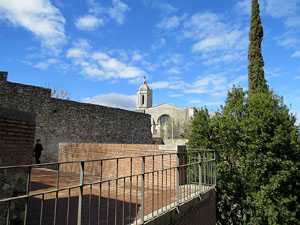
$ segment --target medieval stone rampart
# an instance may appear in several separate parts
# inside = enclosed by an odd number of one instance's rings
[[[36,125],[35,138],[41,140],[45,150],[42,155],[41,160],[43,162],[57,161],[58,153],[58,146],[59,142],[89,142],[112,143],[141,144],[151,144],[152,140],[150,115],[121,109],[102,106],[52,98],[50,89],[10,82],[7,81],[7,72],[0,72],[0,106],[31,112],[36,114]]]

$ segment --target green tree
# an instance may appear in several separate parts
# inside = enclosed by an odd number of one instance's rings
[[[193,122],[188,144],[188,148],[213,148],[217,150],[218,160],[217,164],[218,224],[300,224],[300,178],[300,169],[299,133],[295,123],[295,117],[291,114],[281,98],[270,92],[253,94],[247,97],[247,93],[240,88],[234,88],[228,94],[225,105],[213,118],[209,119],[207,110],[199,113]]]
[[[249,93],[251,94],[255,92],[264,92],[268,90],[268,86],[267,86],[265,77],[264,76],[264,70],[263,68],[264,64],[263,57],[261,53],[261,43],[263,39],[263,29],[260,16],[260,12],[258,0],[252,0],[251,21],[249,37],[250,40],[248,52],[248,61],[249,59],[248,71]]]

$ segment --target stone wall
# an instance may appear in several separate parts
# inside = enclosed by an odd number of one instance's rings
[[[46,162],[57,161],[58,157],[58,146],[59,142],[89,142],[112,143],[148,144],[152,143],[151,125],[150,116],[145,114],[121,109],[102,106],[52,98],[50,89],[27,85],[9,82],[7,80],[7,72],[0,72],[0,106],[32,112],[36,114],[36,128],[35,135],[36,139],[41,139],[44,149],[41,159],[42,162]]]
[[[32,164],[33,160],[32,153],[34,144],[35,122],[35,115],[22,111],[4,108],[0,106],[0,167],[12,166],[28,164]],[[25,169],[17,168],[12,169],[0,169],[0,199],[19,196],[26,194],[26,184],[27,178]],[[10,203],[10,224],[21,224],[24,216],[24,208],[25,200],[17,200]],[[7,209],[7,205],[3,202],[0,206],[0,224],[5,224],[5,221]]]

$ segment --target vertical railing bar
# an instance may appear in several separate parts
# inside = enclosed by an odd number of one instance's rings
[[[165,171],[167,172],[165,174],[166,174],[166,182],[165,182],[165,185],[166,185],[166,201],[165,201],[165,204],[166,204],[166,210],[168,205],[168,202],[167,202],[168,187],[167,188],[168,180],[167,180],[167,175],[168,175],[168,168],[166,168],[166,170]],[[167,167],[167,166],[166,166]]]
[[[177,152],[176,157],[176,202],[177,206],[179,205],[180,201],[179,197],[180,195],[180,191],[179,186],[180,182],[179,178],[180,180],[180,157],[179,152]]]
[[[198,168],[197,170],[198,166],[198,159],[197,161],[198,157],[197,152],[195,152],[194,155],[194,183],[193,181],[194,185],[193,183],[194,187],[194,193],[196,196],[198,188],[197,185],[197,174]]]
[[[99,192],[98,207],[98,225],[100,225],[101,215],[101,203],[102,187],[102,172],[103,164],[103,160],[100,161],[99,176]]]
[[[67,225],[69,225],[70,210],[70,201],[71,189],[69,189],[68,192],[68,201],[67,205],[68,203],[67,208]]]
[[[189,159],[189,168],[190,166],[189,171],[190,175],[189,176],[189,182],[187,192],[187,199],[190,199],[191,197],[191,179],[192,181],[191,177],[192,179],[192,173],[191,175],[192,171],[191,158],[191,157],[193,153],[191,153]]]
[[[158,215],[159,205],[159,170],[157,170],[157,213]]]
[[[110,179],[108,182],[108,191],[107,206],[107,215],[106,219],[107,225],[109,225],[109,217],[110,203]]]
[[[151,174],[148,173],[146,174],[145,175],[145,180],[147,180],[147,186],[146,184],[145,189],[149,188],[149,183],[150,183],[149,179],[149,175]],[[149,207],[149,199],[146,199],[145,202],[145,209],[146,209],[150,208]],[[145,211],[144,213],[148,216],[148,211],[146,210]],[[147,220],[148,217],[147,217],[143,217]],[[144,197],[145,199],[145,196]]]
[[[117,158],[116,161],[116,177],[115,186],[116,184],[115,191],[116,192],[115,194],[116,198],[115,196],[115,225],[117,225],[117,213],[118,205],[117,207],[118,199],[118,172],[119,158]]]
[[[137,218],[138,213],[137,215],[138,209],[137,205],[138,203],[138,175],[136,175],[137,182],[136,183],[136,203],[135,207],[136,215],[136,223],[137,225],[137,220],[138,216]]]
[[[216,187],[216,153],[214,150],[214,184]]]
[[[204,172],[203,170],[204,176],[203,180],[204,178],[204,190],[206,190],[206,183],[207,185],[206,178],[206,174],[207,176],[206,171],[206,165],[207,167],[206,160],[206,154],[204,151],[203,155],[204,167],[203,165],[204,169]]]
[[[145,192],[144,194],[145,188],[145,156],[143,156],[142,159],[142,173],[141,188],[141,222],[144,223],[144,210],[145,204],[144,200],[145,201],[144,197],[146,196],[144,196]]]
[[[203,192],[202,191],[202,175],[201,160],[201,152],[198,152],[198,159],[199,173],[199,193]]]
[[[186,192],[185,191],[188,180],[188,175],[187,164],[187,160],[183,167],[185,177],[184,181],[183,190],[183,196],[182,201],[185,201],[185,194]],[[187,157],[187,154],[186,155]]]
[[[123,181],[123,201],[122,216],[122,225],[125,225],[125,189],[126,179],[124,176]]]
[[[32,168],[30,165],[28,168],[27,180],[26,189],[26,195],[28,196],[30,190],[31,180],[31,172]],[[24,225],[28,224],[27,223],[27,219],[28,207],[28,198],[27,196],[25,203],[25,207],[24,211],[25,209],[24,218]]]
[[[162,179],[161,183],[162,189],[161,198],[162,212],[164,211],[163,202],[163,191],[164,193],[163,187],[164,189],[163,182],[163,171],[164,167],[163,162],[164,155],[162,155],[161,159],[162,157],[162,163],[161,161],[162,167],[161,173],[162,171],[161,179]]]
[[[152,155],[152,218],[154,214],[154,155]]]
[[[12,201],[8,201],[7,206],[6,222],[6,225],[10,225],[10,202]]]
[[[172,201],[171,197],[172,199],[172,192],[171,194],[172,186],[172,168],[171,170],[172,166],[172,162],[171,164],[172,160],[172,156],[170,153],[170,198],[169,203],[170,201],[170,206],[171,208]]]
[[[130,157],[130,189],[129,204],[129,222],[131,222],[131,208],[132,202],[131,204],[132,200],[132,157]]]
[[[87,216],[89,216],[88,220],[88,224],[90,225],[91,223],[91,209],[92,195],[92,185],[90,185],[90,189],[89,202],[89,215]]]
[[[77,225],[81,225],[82,221],[81,222],[82,210],[83,196],[83,192],[84,176],[84,161],[81,161],[80,164],[80,185],[79,190],[78,207],[78,212],[77,221]]]
[[[53,225],[57,224],[56,223],[57,216],[57,212],[58,196],[58,191],[56,191],[55,201],[54,212]],[[57,164],[57,174],[56,185],[56,189],[60,188],[59,187],[60,171],[60,164]]]
[[[41,204],[40,217],[40,225],[42,225],[43,218],[43,214],[44,202],[44,194],[42,194]]]

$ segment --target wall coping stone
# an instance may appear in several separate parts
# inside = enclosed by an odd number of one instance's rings
[[[35,123],[36,119],[36,115],[33,113],[31,113],[19,110],[7,108],[0,106],[0,117],[8,119],[16,120],[21,121]]]

